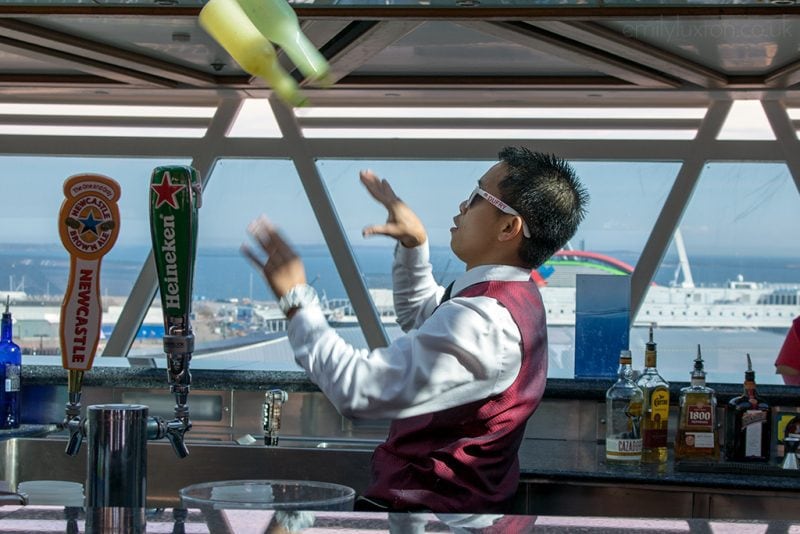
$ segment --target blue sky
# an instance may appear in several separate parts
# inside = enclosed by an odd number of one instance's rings
[[[680,225],[689,254],[797,255],[800,250],[800,233],[788,230],[800,228],[799,194],[784,164],[761,164],[711,163],[706,167]],[[120,206],[122,222],[118,246],[143,246],[149,243],[147,196],[151,170],[157,165],[188,162],[175,160],[14,157],[0,157],[0,169],[6,178],[3,188],[4,208],[0,217],[5,231],[0,243],[58,243],[56,217],[63,198],[62,183],[71,174],[95,171],[118,180],[123,190]],[[323,160],[318,165],[348,236],[354,245],[390,246],[388,238],[362,239],[361,230],[365,225],[385,220],[385,210],[370,198],[358,180],[358,170],[368,168],[390,180],[400,196],[417,211],[427,226],[432,244],[446,246],[449,242],[449,230],[459,202],[468,195],[479,177],[492,165],[492,161],[365,161]],[[267,213],[298,244],[322,243],[322,235],[293,166],[289,161],[224,160],[219,162],[205,195],[200,224],[201,245],[236,247],[246,236],[246,223],[261,213]],[[598,251],[641,250],[679,168],[678,163],[599,162],[574,162],[576,169],[592,196],[588,217],[571,244]]]

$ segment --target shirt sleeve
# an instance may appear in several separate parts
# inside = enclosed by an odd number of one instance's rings
[[[487,297],[453,298],[444,304],[418,329],[414,329],[398,338],[387,347],[374,350],[357,349],[346,343],[326,322],[319,307],[301,308],[290,321],[288,335],[297,361],[343,416],[362,418],[403,418],[438,411],[489,397],[506,389],[517,376],[521,362],[521,337],[510,313],[495,300]]]
[[[392,271],[394,304],[398,324],[404,332],[420,326],[433,312],[440,301],[444,292],[443,288],[437,284],[433,276],[428,241],[417,247],[407,248],[398,243],[396,247]]]
[[[800,317],[794,319],[793,323],[787,334],[776,361],[774,365],[783,365],[800,370]],[[792,384],[800,384],[800,380],[796,379]]]

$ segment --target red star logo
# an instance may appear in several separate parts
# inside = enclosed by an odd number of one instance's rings
[[[161,184],[151,184],[151,189],[157,194],[157,198],[155,208],[159,208],[162,204],[166,203],[175,209],[179,208],[177,200],[175,195],[186,187],[186,184],[175,185],[171,182],[171,178],[169,172],[164,172]]]

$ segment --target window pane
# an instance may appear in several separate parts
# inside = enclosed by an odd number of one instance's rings
[[[687,381],[696,352],[697,343],[701,345],[709,382],[741,382],[746,365],[745,353],[750,353],[759,383],[783,383],[775,373],[774,363],[792,319],[800,313],[800,262],[798,256],[800,237],[794,229],[799,228],[798,192],[786,166],[782,164],[712,163],[705,167],[678,228],[683,241],[688,272],[681,267],[680,255],[674,239],[656,276],[656,286],[650,287],[636,322],[643,325],[651,321],[658,323],[659,367],[665,379]],[[646,332],[644,328],[635,328],[631,343],[641,359]]]
[[[386,221],[386,210],[371,198],[358,180],[358,170],[371,168],[380,176],[389,180],[398,195],[416,211],[427,228],[431,245],[434,276],[444,286],[464,271],[464,265],[449,249],[449,231],[460,202],[465,199],[477,181],[494,162],[488,161],[383,161],[323,160],[319,165],[369,288],[384,306],[392,306],[386,292],[391,286],[391,265],[394,240],[382,237],[362,238],[363,226]],[[574,248],[606,254],[631,265],[636,263],[679,167],[677,163],[637,162],[576,162],[575,169],[592,196],[588,215],[571,244]],[[575,273],[587,271],[609,274],[588,261],[573,261],[566,257],[559,261],[551,261],[540,271],[548,284],[541,289],[548,315],[550,354],[549,377],[573,378],[574,369]],[[399,335],[399,327],[388,329],[390,336]]]
[[[652,228],[677,174],[680,164],[672,162],[575,162],[575,170],[589,191],[590,199],[587,216],[572,241],[570,246],[577,252],[561,251],[538,270],[548,284],[541,289],[548,315],[550,362],[549,377],[574,378],[575,338],[575,287],[577,274],[621,275],[630,273],[637,263]]]

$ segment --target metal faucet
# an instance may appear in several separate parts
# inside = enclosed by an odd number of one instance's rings
[[[165,436],[169,441],[178,457],[183,458],[189,454],[184,441],[185,433],[191,429],[192,424],[189,418],[188,398],[191,382],[191,374],[189,368],[189,364],[194,347],[194,337],[189,327],[187,334],[183,335],[183,329],[174,326],[169,335],[164,335],[164,346],[167,357],[169,382],[171,392],[175,395],[176,403],[174,410],[175,418],[165,423]]]
[[[288,395],[285,390],[276,389],[266,391],[263,409],[263,420],[264,442],[266,446],[278,446],[278,436],[280,428],[282,406],[288,399]]]
[[[80,390],[76,392],[69,391],[69,400],[65,408],[65,417],[64,426],[69,432],[69,437],[66,449],[65,451],[67,455],[76,456],[86,435],[84,422],[81,418],[80,412],[81,408],[80,402],[81,394]],[[68,375],[72,377],[72,371]],[[70,387],[72,381],[70,379]]]

